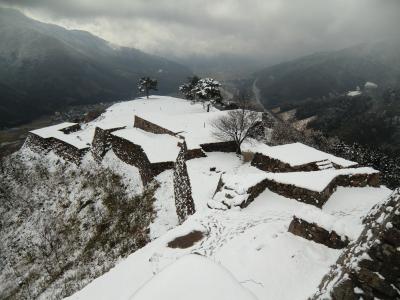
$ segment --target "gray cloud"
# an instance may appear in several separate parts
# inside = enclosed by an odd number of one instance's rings
[[[135,47],[148,52],[174,57],[197,55],[212,55],[229,54],[263,59],[266,63],[324,50],[338,49],[362,42],[394,37],[399,34],[400,22],[400,1],[396,0],[242,0],[116,0],[109,1],[103,0],[0,0],[0,4],[19,8],[30,16],[43,21],[54,23],[71,28],[76,28],[90,31],[116,44]]]

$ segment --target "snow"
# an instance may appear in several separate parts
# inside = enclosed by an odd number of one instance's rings
[[[362,231],[362,219],[365,217],[375,204],[382,203],[392,192],[391,190],[383,186],[379,188],[369,187],[338,187],[335,192],[322,207],[322,211],[338,218],[340,218],[341,222],[348,227],[346,230],[351,230],[355,233],[352,235],[356,235]],[[351,238],[350,234],[347,235]]]
[[[68,128],[72,126],[77,125],[77,123],[64,122],[56,125],[46,127],[31,131],[30,132],[35,134],[43,138],[47,138],[52,137],[55,131],[60,131],[60,130]]]
[[[321,209],[274,193],[267,189],[243,210],[239,207],[222,211],[225,207],[220,199],[228,192],[234,196],[229,200],[233,206],[246,199],[248,188],[265,179],[293,185],[317,192],[322,192],[337,175],[372,174],[378,172],[371,168],[350,168],[357,164],[298,143],[272,147],[255,141],[245,143],[242,150],[260,153],[294,166],[315,162],[322,170],[309,172],[273,173],[265,172],[244,162],[241,156],[234,153],[211,152],[205,157],[186,161],[196,212],[180,225],[176,213],[173,185],[173,170],[168,170],[155,177],[159,184],[154,195],[154,218],[149,226],[151,242],[122,260],[109,271],[67,299],[258,299],[305,299],[313,293],[323,277],[342,252],[288,233],[288,227],[294,215],[355,240],[362,229],[362,219],[374,205],[387,197],[391,191],[384,187],[345,188],[339,187]],[[175,161],[179,151],[179,138],[164,134],[153,134],[133,127],[135,115],[167,129],[185,138],[188,148],[195,149],[205,143],[218,142],[212,133],[211,121],[227,113],[212,108],[208,113],[201,104],[194,104],[186,100],[162,96],[152,96],[149,100],[142,98],[113,105],[97,119],[82,126],[82,130],[68,134],[68,139],[91,143],[96,127],[107,129],[123,127],[112,134],[141,146],[151,162]],[[119,160],[111,149],[101,163],[120,175],[131,194],[143,191],[138,169]],[[168,247],[168,242],[195,230],[201,231],[204,238],[185,249]],[[63,133],[56,127],[41,132],[52,136]],[[215,194],[220,178],[229,189]],[[347,169],[332,169],[334,163]],[[218,209],[209,209],[208,205]]]
[[[361,168],[339,169],[330,169],[317,171],[307,172],[300,172],[278,173],[267,173],[266,178],[280,183],[293,185],[310,190],[318,192],[322,192],[329,184],[334,178],[340,175],[370,174],[378,173],[379,172],[369,167],[363,167]]]
[[[161,236],[171,229],[177,226],[179,223],[178,217],[176,213],[175,200],[174,196],[173,181],[173,170],[168,170],[163,172],[156,177],[157,182],[159,182],[160,186],[156,191],[154,197],[156,199],[153,205],[156,215],[153,221],[150,226],[150,235],[151,241]]]
[[[78,137],[72,134],[66,134],[61,131],[63,129],[76,125],[76,123],[73,123],[65,122],[63,123],[46,127],[31,131],[29,132],[45,139],[50,138],[55,138],[71,145],[79,149],[83,149],[87,148],[91,145],[89,144]]]
[[[239,283],[260,299],[305,299],[313,293],[323,277],[341,254],[341,250],[330,249],[323,245],[299,237],[287,232],[289,224],[296,213],[310,209],[315,211],[311,216],[317,220],[324,218],[325,226],[337,229],[340,223],[329,223],[330,220],[337,222],[341,214],[349,213],[349,217],[344,219],[342,228],[350,227],[357,228],[362,220],[358,218],[350,218],[351,212],[358,207],[362,207],[354,215],[364,215],[368,208],[382,200],[390,191],[383,187],[380,188],[339,188],[326,203],[319,216],[314,207],[276,194],[267,189],[261,194],[246,208],[239,211],[220,211],[205,209],[198,211],[180,226],[170,230],[141,249],[132,254],[109,271],[69,298],[74,299],[153,299],[160,295],[169,295],[175,291],[179,294],[171,298],[166,296],[162,299],[174,299],[183,293],[187,299],[195,299],[197,294],[202,295],[203,289],[196,286],[192,288],[190,294],[186,293],[185,282],[201,275],[198,267],[191,263],[183,263],[180,259],[191,253],[205,256],[206,262],[200,264],[214,264],[210,260],[214,261],[224,274],[216,276],[207,266],[207,276],[213,279],[214,285],[207,288],[211,292],[219,287],[229,271]],[[195,230],[204,232],[204,239],[187,249],[174,249],[167,247],[167,242]],[[233,157],[214,167],[224,169],[235,168],[240,171],[249,167]],[[219,153],[213,157],[193,160],[192,167],[199,165],[212,165],[220,160],[223,154]],[[205,166],[202,179],[209,178],[207,185],[217,179],[207,175]],[[231,299],[238,299],[230,294],[229,289],[225,289]],[[202,299],[213,299],[204,296]],[[201,277],[205,281],[209,279]]]
[[[375,83],[367,81],[364,86],[364,87],[368,89],[368,88],[371,89],[375,89],[379,86]]]
[[[121,176],[123,182],[127,187],[127,191],[131,197],[140,194],[143,190],[143,185],[138,168],[134,166],[127,164],[118,158],[112,150],[111,150],[106,153],[101,163],[103,166],[111,170],[115,173]]]
[[[355,91],[351,91],[347,92],[347,96],[352,97],[354,97],[362,94],[362,92],[357,90]]]
[[[289,144],[274,146],[269,146],[260,142],[252,141],[253,142],[246,143],[243,147],[243,151],[257,152],[270,157],[281,161],[287,163],[292,166],[297,166],[314,162],[328,160],[340,166],[344,167],[348,167],[356,165],[357,163],[350,161],[344,159],[318,150],[298,142]]]
[[[240,284],[228,270],[209,259],[203,257],[199,255],[187,255],[179,259],[174,263],[163,270],[140,289],[129,299],[133,300],[182,299],[202,300],[207,299],[214,300],[229,300],[234,299],[241,300],[256,299],[253,295]],[[187,271],[192,269],[192,273]]]
[[[222,177],[225,186],[234,190],[239,194],[244,194],[251,187],[265,179],[268,179],[283,184],[292,185],[317,192],[322,192],[334,178],[340,175],[371,174],[377,173],[379,172],[369,167],[363,167],[361,168],[337,169],[328,169],[316,171],[303,172],[272,173],[254,170],[256,168],[246,168],[250,173],[224,174]]]
[[[109,129],[123,127],[132,128],[134,124],[134,119],[135,115],[185,137],[187,143],[188,149],[198,149],[200,144],[205,143],[220,142],[212,135],[212,128],[210,124],[214,119],[226,114],[226,111],[220,111],[212,107],[208,113],[201,103],[193,103],[187,100],[166,96],[152,96],[148,99],[144,98],[140,98],[115,104],[108,108],[102,115],[92,122],[82,125],[82,130],[66,135],[71,142],[81,141],[85,146],[92,143],[93,138],[96,126],[103,129]],[[48,129],[43,132],[51,131],[50,134],[57,134],[57,138],[66,138],[56,133],[58,129]],[[66,125],[59,124],[61,127]]]
[[[211,123],[216,119],[227,114],[227,111],[218,111],[214,110],[207,112],[198,104],[192,104],[192,106],[201,107],[201,111],[189,112],[189,113],[177,111],[178,112],[167,115],[163,112],[147,113],[140,113],[138,116],[148,121],[158,125],[182,136],[185,138],[188,149],[199,149],[201,144],[220,142],[212,133],[213,129]]]
[[[190,160],[186,162],[192,189],[192,195],[195,205],[196,212],[207,208],[207,200],[212,198],[216,190],[218,182],[223,172],[232,172],[237,169],[242,165],[241,159],[234,153],[211,152],[207,153],[207,157]],[[216,167],[216,171],[210,171],[210,168]]]
[[[166,134],[156,134],[152,133],[136,128],[130,128],[128,129],[124,129],[113,132],[112,135],[120,137],[142,147],[150,162],[151,163],[164,162],[168,162],[175,161],[180,149],[178,146],[179,139],[170,135]]]

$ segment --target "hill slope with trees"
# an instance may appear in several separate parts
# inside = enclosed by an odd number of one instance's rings
[[[136,83],[141,76],[149,76],[158,79],[160,93],[166,94],[175,92],[179,84],[192,73],[189,69],[179,64],[157,56],[147,54],[136,49],[115,46],[87,32],[75,30],[67,30],[58,26],[42,23],[29,18],[17,11],[12,9],[0,8],[0,76],[0,127],[11,126],[29,121],[41,114],[51,112],[57,109],[70,105],[93,103],[120,100],[134,97],[137,93]]]

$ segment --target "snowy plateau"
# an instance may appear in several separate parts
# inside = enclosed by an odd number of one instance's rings
[[[32,131],[24,146],[4,162],[2,167],[3,183],[10,186],[4,192],[16,199],[30,200],[35,207],[16,215],[2,206],[2,231],[0,289],[5,297],[50,299],[66,297],[71,300],[131,299],[144,300],[173,299],[261,299],[308,299],[317,293],[322,280],[349,246],[356,243],[365,230],[365,220],[372,210],[385,204],[394,192],[376,181],[377,171],[298,143],[272,146],[264,139],[251,139],[243,145],[243,155],[223,149],[227,145],[214,137],[211,122],[227,113],[213,108],[208,113],[201,104],[165,96],[153,96],[115,104],[95,120],[72,129],[77,124],[67,123]],[[41,215],[54,213],[65,222],[70,222],[73,215],[76,232],[70,240],[57,240],[54,248],[79,239],[79,246],[69,249],[63,245],[62,251],[72,251],[62,257],[65,267],[53,272],[45,271],[40,259],[22,265],[21,260],[28,254],[21,240],[36,242],[42,235],[34,230],[47,220]],[[291,232],[294,216],[329,233],[333,232],[349,245],[333,247],[316,239]],[[243,156],[250,154],[260,156],[285,167],[280,171],[268,171]],[[113,197],[126,197],[132,201],[149,201],[142,205],[126,203],[131,213],[115,208]],[[37,169],[46,174],[40,181],[31,181]],[[21,181],[16,178],[15,161],[20,161]],[[99,225],[104,238],[113,238],[113,243],[99,241]],[[26,292],[18,291],[18,285],[23,286],[26,281]],[[9,249],[19,249],[21,256],[17,256]],[[135,213],[145,214],[151,211],[149,218]],[[12,256],[17,262],[9,260],[4,256]],[[96,248],[88,254],[89,245]],[[188,187],[182,191],[182,181]],[[145,197],[146,193],[151,193],[150,200]],[[183,213],[181,208],[190,205]],[[184,172],[179,174],[178,165]],[[116,184],[121,191],[115,192]]]

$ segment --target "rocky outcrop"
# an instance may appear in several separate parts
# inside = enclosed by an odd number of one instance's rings
[[[138,115],[135,115],[134,122],[134,127],[142,129],[142,130],[156,134],[164,134],[175,135],[175,133],[167,129],[153,123],[137,116]]]
[[[194,214],[195,210],[194,202],[192,197],[192,193],[189,175],[188,175],[185,157],[186,151],[186,144],[184,141],[178,145],[180,145],[181,149],[178,155],[175,165],[173,182],[174,184],[174,190],[176,210],[180,223],[186,220],[187,216]]]
[[[294,216],[289,226],[288,231],[296,235],[315,242],[318,243],[323,244],[330,248],[337,249],[341,249],[345,247],[349,244],[349,239],[345,236],[341,236],[334,231],[329,231],[320,226],[315,223],[311,223],[298,217]]]
[[[337,300],[358,299],[400,299],[400,189],[397,189],[384,203],[376,205],[371,211],[364,221],[365,227],[358,239],[349,245],[345,251],[339,258],[328,274],[323,278],[317,292],[310,299],[333,299]]]

